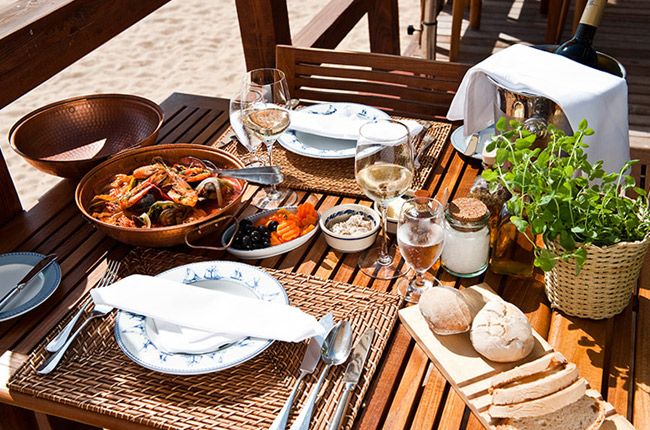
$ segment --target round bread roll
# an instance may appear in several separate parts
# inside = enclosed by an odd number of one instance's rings
[[[534,340],[531,327],[525,315],[513,304],[500,300],[490,300],[474,318],[470,333],[470,339],[476,351],[490,360],[497,362],[514,362],[526,357],[532,350],[534,346]]]
[[[470,329],[473,319],[484,303],[480,294],[471,290],[466,290],[462,292],[454,288],[443,286],[436,286],[425,291],[421,297],[418,305],[421,313],[432,331],[439,335],[448,335],[466,332]]]

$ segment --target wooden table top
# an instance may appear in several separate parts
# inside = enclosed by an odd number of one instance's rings
[[[87,412],[9,391],[6,386],[10,376],[24,361],[26,356],[81,299],[104,273],[107,257],[118,259],[132,249],[104,236],[82,218],[73,201],[75,182],[65,180],[42,197],[38,204],[0,229],[0,252],[27,251],[58,254],[64,278],[54,295],[38,308],[18,318],[0,323],[0,402],[111,429],[143,427],[101,415]],[[460,280],[439,269],[437,275],[444,284],[468,286],[485,281],[505,299],[515,304],[525,312],[534,328],[571,361],[577,363],[582,376],[639,429],[650,428],[650,342],[643,342],[650,332],[650,277],[644,273],[638,295],[622,314],[602,322],[565,316],[550,309],[544,294],[543,276],[539,272],[534,279],[518,279],[499,276],[489,272],[480,277]],[[354,428],[361,429],[482,429],[480,424],[400,323],[398,322]],[[166,118],[158,142],[189,142],[212,145],[228,126],[228,100],[175,93],[162,103]],[[309,274],[384,291],[392,291],[396,282],[374,280],[360,273],[356,266],[358,254],[343,254],[333,251],[319,233],[308,245],[287,254],[263,260],[261,266]],[[466,195],[481,166],[462,159],[448,143],[427,186],[434,197],[447,188],[452,198]],[[299,199],[316,201],[321,211],[334,205],[355,200],[336,196],[298,192]],[[255,209],[243,202],[240,214],[254,213]],[[224,253],[206,253],[209,257],[224,258]],[[244,199],[249,199],[256,190],[252,186]],[[369,201],[356,201],[369,206]]]

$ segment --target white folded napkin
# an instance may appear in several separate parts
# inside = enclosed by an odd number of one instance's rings
[[[324,329],[314,317],[293,306],[242,297],[153,277],[141,275],[131,275],[107,287],[90,290],[95,304],[107,305],[137,314],[149,317],[154,320],[155,327],[147,327],[154,331],[153,342],[162,342],[155,345],[168,352],[184,352],[195,353],[212,351],[222,344],[244,337],[279,340],[289,342],[298,342],[316,335],[324,335]]]
[[[360,118],[355,115],[326,115],[310,113],[304,110],[298,110],[294,111],[290,111],[290,129],[307,133],[336,139],[353,140],[357,140],[360,127],[369,121]],[[417,121],[411,120],[401,120],[401,122],[408,127],[411,138],[416,135],[424,128]]]
[[[494,122],[493,105],[496,95],[495,86],[487,76],[513,90],[538,94],[554,101],[562,108],[572,128],[576,131],[579,123],[584,117],[596,134],[585,138],[585,143],[590,145],[586,152],[591,162],[604,159],[604,168],[609,171],[618,170],[629,158],[629,146],[627,85],[624,79],[583,65],[561,56],[522,45],[514,45],[491,56],[471,68],[466,74],[451,104],[446,118],[453,120],[464,119],[464,132],[466,136],[486,128]]]

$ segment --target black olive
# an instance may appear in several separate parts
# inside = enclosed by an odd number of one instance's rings
[[[278,222],[274,220],[269,223],[267,227],[268,227],[268,230],[272,232],[276,231],[278,226]]]
[[[268,239],[264,239],[263,243],[263,247],[265,248],[270,246],[270,241]]]
[[[242,244],[245,246],[247,246],[251,244],[251,237],[247,235],[246,235],[242,237]]]
[[[252,232],[250,236],[253,241],[259,241],[259,240],[261,237],[261,235],[259,231],[256,230]]]

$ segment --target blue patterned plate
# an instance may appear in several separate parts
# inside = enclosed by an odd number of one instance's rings
[[[219,371],[235,366],[255,357],[271,345],[274,341],[265,339],[244,338],[223,346],[214,351],[201,354],[167,353],[158,349],[147,332],[148,321],[146,317],[124,311],[118,311],[115,324],[115,335],[118,345],[127,356],[136,363],[148,369],[164,373],[178,375],[195,375]],[[161,278],[187,284],[189,288],[207,288],[247,297],[256,297],[262,300],[285,304],[289,303],[285,290],[277,280],[262,270],[242,263],[226,261],[209,261],[180,266],[157,275]]]
[[[356,140],[347,140],[331,138],[289,129],[279,137],[278,142],[289,151],[306,157],[324,159],[341,159],[354,158],[356,149]],[[314,115],[348,118],[352,117],[364,120],[371,121],[378,119],[388,119],[389,115],[378,109],[368,106],[352,103],[324,103],[306,107],[301,111],[310,113]]]
[[[0,321],[9,320],[30,311],[40,305],[52,295],[61,281],[61,270],[59,265],[54,262],[25,286],[0,312]],[[7,293],[45,256],[41,254],[32,252],[17,252],[13,253],[0,254],[0,298]]]
[[[475,159],[482,160],[482,153],[483,149],[494,135],[495,131],[494,125],[492,125],[478,132],[479,142],[478,140],[477,146],[474,152],[470,157]],[[469,137],[464,137],[464,126],[462,125],[451,133],[450,139],[453,147],[463,155],[467,149]]]

